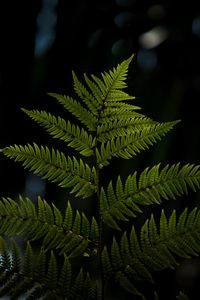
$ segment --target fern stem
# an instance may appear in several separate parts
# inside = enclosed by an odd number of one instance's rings
[[[100,196],[100,168],[96,159],[96,165],[97,183],[97,207],[98,211],[97,213],[98,215],[97,220],[98,218],[99,228],[99,243],[98,247],[99,259],[100,275],[101,289],[102,300],[104,300],[104,288],[105,282],[104,284],[103,268],[101,260],[101,255],[103,248],[103,224],[101,214]]]

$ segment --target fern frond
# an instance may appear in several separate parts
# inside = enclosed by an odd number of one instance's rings
[[[176,125],[179,121],[172,121],[174,122],[159,123],[146,126],[140,130],[126,135],[124,136],[120,136],[116,138],[101,144],[99,151],[97,148],[96,152],[97,160],[100,165],[109,165],[109,160],[113,157],[120,157],[126,159],[128,159],[138,154],[143,150],[147,149],[163,136]]]
[[[25,256],[23,264],[21,271],[22,275],[24,275],[26,277],[32,277],[33,275],[34,270],[33,267],[33,263],[34,259],[33,252],[32,248],[29,242],[27,242],[26,250],[25,252]]]
[[[90,80],[88,76],[86,75],[88,74],[84,74],[84,78],[87,85],[90,89],[93,95],[94,100],[93,101],[95,100],[96,105],[98,106],[98,110],[100,109],[103,104],[105,96],[104,95],[106,89],[105,86],[101,85],[102,89],[103,90],[99,89],[99,88],[94,81]],[[101,81],[99,78],[99,82]]]
[[[72,75],[73,75],[74,89],[78,96],[83,100],[85,104],[88,108],[94,115],[98,116],[98,111],[100,107],[99,103],[101,99],[102,94],[101,96],[100,92],[97,87],[94,87],[91,89],[92,93],[92,94],[89,92],[88,91],[85,87],[78,79],[74,71],[73,70]],[[87,77],[85,74],[85,78],[87,81]],[[91,86],[89,87],[91,88]]]
[[[33,146],[29,144],[24,146],[18,145],[20,146],[15,145],[13,146],[7,147],[1,150],[6,156],[13,159],[17,161],[23,162],[23,167],[29,170],[35,174],[43,178],[56,183],[60,186],[64,188],[71,188],[71,193],[76,193],[76,196],[80,196],[84,198],[90,196],[95,193],[96,189],[96,172],[94,168],[91,168],[81,160],[78,162],[74,156],[72,159],[70,157],[66,158],[63,152],[58,151],[53,149],[50,151],[48,147],[39,146],[34,143]]]
[[[72,277],[72,270],[71,265],[67,256],[65,256],[64,259],[64,263],[60,273],[59,282],[58,280],[61,291],[61,294],[66,297],[70,294],[70,289],[72,282],[71,283]]]
[[[162,209],[160,217],[152,215],[136,230],[132,223],[130,231],[124,231],[121,223],[130,221],[143,211],[141,207],[154,204],[161,205],[163,200],[175,199],[191,190],[195,191],[200,188],[200,166],[191,164],[180,167],[179,163],[171,166],[167,165],[161,169],[160,164],[145,168],[139,175],[136,171],[123,181],[119,175],[115,184],[111,179],[107,187],[100,186],[101,178],[100,169],[107,165],[113,157],[129,159],[150,147],[176,125],[180,121],[158,123],[140,113],[140,107],[127,102],[136,98],[125,92],[128,69],[132,56],[109,71],[101,73],[101,77],[84,75],[84,84],[80,82],[76,74],[72,72],[75,93],[81,101],[80,104],[75,98],[54,93],[48,93],[53,97],[80,122],[79,126],[45,111],[22,109],[27,115],[47,131],[51,136],[64,142],[84,156],[89,157],[89,161],[66,156],[63,152],[33,143],[24,146],[13,145],[0,150],[6,156],[22,163],[23,167],[44,179],[56,183],[61,187],[66,188],[77,197],[83,198],[92,197],[96,198],[97,214],[87,217],[85,213],[72,207],[69,201],[64,211],[38,197],[36,205],[28,198],[19,197],[16,201],[10,198],[1,198],[0,203],[0,235],[5,236],[6,241],[0,236],[0,298],[6,296],[13,300],[23,297],[27,300],[37,299],[44,300],[101,300],[104,296],[105,288],[112,279],[135,298],[145,300],[144,286],[154,284],[153,273],[168,268],[174,269],[179,263],[179,258],[187,259],[200,254],[200,211],[197,207],[190,211],[186,208],[179,216],[174,209],[168,217]],[[21,252],[17,242],[13,240],[17,235],[25,239],[25,249]],[[183,300],[189,299],[181,291],[177,298]],[[32,242],[41,244],[35,252],[32,246]],[[151,299],[158,300],[158,295],[152,291]],[[111,229],[122,231],[115,236]],[[107,235],[106,226],[110,227]]]
[[[80,152],[81,155],[87,156],[91,156],[93,153],[92,147],[93,148],[95,144],[95,139],[82,128],[80,130],[80,127],[70,123],[68,120],[67,124],[63,118],[59,117],[57,118],[53,115],[44,111],[32,110],[22,109],[22,111],[26,113],[29,117],[35,121],[41,126],[55,138],[59,139],[67,143],[71,147]]]
[[[152,282],[153,280],[151,275],[149,272],[137,258],[135,258],[129,254],[129,258],[126,257],[126,253],[123,252],[125,248],[129,247],[128,242],[121,243],[121,248],[118,244],[114,237],[110,252],[105,245],[103,249],[101,256],[102,263],[103,273],[105,280],[109,280],[110,278],[114,277],[115,281],[123,288],[132,294],[139,296],[144,299],[143,295],[138,289],[133,280],[146,280],[147,278]],[[146,274],[149,276],[146,278]]]
[[[196,236],[199,235],[199,224],[200,226],[199,216],[200,212],[195,209],[190,212],[188,212],[186,208],[180,215],[178,221],[171,221],[172,219],[176,220],[176,213],[174,210],[171,215],[167,220],[163,210],[161,216],[160,221],[160,225],[159,234],[156,235],[156,239],[152,231],[157,231],[155,222],[152,222],[148,219],[143,226],[140,236],[140,244],[141,250],[144,256],[142,258],[145,264],[154,270],[161,270],[162,268],[169,267],[173,268],[177,263],[175,257],[180,257],[187,258],[198,255],[200,251],[200,245],[198,244]],[[195,212],[195,216],[192,223],[187,221],[191,219],[191,215],[194,216],[194,210]],[[183,223],[180,221],[183,217],[185,221]],[[155,218],[152,215],[151,220]],[[156,264],[154,263],[156,260]]]
[[[114,90],[121,90],[127,87],[126,82],[125,84],[126,77],[127,79],[128,69],[129,65],[132,60],[134,56],[135,55],[133,55],[126,60],[125,60],[121,63],[115,68],[114,68],[108,72],[106,72],[102,73],[103,80],[106,87],[108,91],[112,92]],[[114,99],[113,99],[109,96],[107,94],[107,101],[112,100],[116,100]]]
[[[145,117],[144,115],[136,111],[142,109],[139,107],[134,105],[130,105],[123,102],[120,102],[121,106],[118,105],[114,106],[107,106],[101,113],[101,117],[99,121],[101,125],[102,124],[118,119],[119,120],[130,118],[141,117]]]
[[[84,101],[86,105],[94,116],[98,117],[98,122],[102,123],[107,120],[105,118],[115,109],[118,111],[118,109],[127,112],[135,110],[140,108],[139,107],[130,105],[123,102],[121,102],[135,98],[121,90],[126,87],[125,80],[127,76],[128,67],[133,57],[132,57],[118,65],[116,69],[115,68],[108,73],[102,73],[102,80],[94,75],[91,75],[92,81],[85,73],[84,75],[85,81],[91,92],[92,96],[84,86],[80,82],[73,71],[74,88],[79,97]],[[92,124],[97,124],[96,119]],[[131,117],[136,116],[132,112]]]
[[[31,214],[30,205],[33,205],[30,199],[20,197],[18,204],[10,198],[3,198],[0,202],[0,233],[9,236],[21,235],[30,240],[38,240],[44,238],[42,243],[45,251],[52,249],[58,249],[61,254],[66,253],[70,257],[80,256],[89,251],[89,249],[96,248],[96,243],[99,238],[99,229],[96,221],[93,217],[90,223],[84,213],[80,214],[78,210],[75,216],[69,202],[65,211],[64,215],[62,215],[55,205],[50,206],[45,200],[38,198],[37,210],[35,206]],[[8,265],[10,257],[2,248],[1,251],[4,261]],[[83,227],[87,222],[87,228]],[[27,259],[31,254],[27,255]],[[15,260],[17,261],[17,255]]]
[[[200,169],[199,165],[187,164],[180,169],[180,164],[175,164],[171,166],[167,165],[160,171],[160,163],[151,168],[147,168],[138,176],[136,171],[133,175],[129,175],[124,185],[123,185],[120,176],[117,180],[115,190],[111,181],[108,187],[106,193],[102,187],[100,197],[102,214],[101,212],[103,221],[109,226],[119,230],[117,223],[117,221],[125,221],[130,217],[135,217],[135,212],[141,212],[141,205],[161,204],[162,199],[168,200],[170,198],[175,200],[178,196],[188,193],[188,188],[190,188],[194,191],[200,187]],[[174,224],[175,220],[171,219],[171,223]]]
[[[176,220],[176,213],[174,210],[168,219],[166,217],[163,210],[162,211],[160,219],[160,224],[159,233],[155,239],[151,232],[157,231],[156,227],[156,223],[149,220],[146,221],[142,228],[140,237],[141,241],[141,248],[144,253],[148,252],[151,257],[158,254],[157,261],[160,265],[160,267],[169,265],[170,268],[177,264],[174,256],[182,257],[187,258],[198,255],[200,251],[200,246],[197,241],[196,236],[199,235],[199,225],[200,223],[199,218],[200,212],[195,208],[190,212],[186,209],[182,212],[177,221],[170,221],[172,220]],[[194,218],[191,225],[191,216],[195,217]],[[152,215],[151,220],[155,218]],[[184,219],[184,222],[181,220]],[[151,248],[152,250],[148,249]]]
[[[110,251],[105,246],[102,252],[102,265],[106,280],[112,277],[128,291],[136,295],[140,295],[140,291],[138,291],[137,282],[138,280],[154,282],[151,273],[155,271],[160,271],[166,268],[172,268],[172,269],[178,265],[178,258],[189,258],[192,256],[197,256],[200,252],[199,235],[200,229],[200,211],[195,208],[195,209],[188,213],[187,209],[176,219],[176,213],[174,210],[167,220],[163,210],[161,215],[159,229],[152,214],[151,218],[146,220],[140,231],[139,238],[137,235],[134,226],[128,236],[126,231],[123,234],[119,244],[114,237]],[[193,221],[191,223],[191,216],[193,217]],[[181,222],[183,218],[185,222]]]
[[[46,273],[45,284],[49,289],[51,289],[55,290],[56,288],[57,283],[58,279],[58,268],[56,259],[54,254],[52,250],[51,253],[48,268]]]
[[[102,299],[101,289],[99,287],[98,281],[93,281],[88,273],[84,274],[83,269],[80,269],[80,270],[77,276],[73,282],[72,288],[70,292],[70,299],[79,299],[77,300],[86,299],[84,300],[91,299],[95,299],[99,300]]]
[[[82,269],[77,276],[72,276],[71,269],[71,265],[67,257],[65,255],[63,263],[58,262],[53,252],[51,252],[50,258],[45,254],[42,247],[38,254],[34,254],[34,258],[32,260],[33,250],[29,242],[27,244],[24,257],[20,254],[18,259],[20,259],[20,264],[16,263],[15,258],[16,248],[18,253],[20,253],[19,247],[14,240],[11,240],[11,244],[15,246],[10,249],[2,238],[0,238],[0,275],[1,279],[5,274],[6,280],[1,280],[0,285],[0,297],[7,296],[11,297],[8,299],[17,300],[21,295],[26,299],[62,299],[65,297],[70,300],[77,299],[82,295],[82,299],[96,299],[95,293],[91,293],[91,290],[95,290],[96,286],[96,282],[92,280],[88,273],[87,275],[83,274]],[[47,265],[42,272],[38,272],[38,268],[41,261],[42,261]],[[6,256],[9,256],[10,264],[5,258],[5,251],[7,252]],[[73,281],[77,284],[78,290],[75,291]],[[79,274],[81,274],[81,281]],[[15,249],[13,253],[13,248]]]
[[[51,96],[57,99],[60,104],[67,110],[70,112],[80,120],[82,124],[83,124],[87,127],[89,131],[95,131],[96,129],[96,125],[98,120],[96,116],[85,108],[78,102],[72,98],[71,97],[54,93],[47,93]]]
[[[143,117],[139,118],[139,117],[128,118],[127,116],[125,119],[123,118],[112,120],[114,121],[107,122],[97,127],[97,131],[98,141],[102,142],[106,142],[110,140],[119,136],[123,136],[131,134],[134,134],[135,132],[139,132],[149,125],[157,123],[149,118]]]

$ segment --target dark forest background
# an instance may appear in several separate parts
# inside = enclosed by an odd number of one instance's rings
[[[151,149],[130,162],[114,163],[115,170],[124,174],[160,162],[164,164],[177,162],[188,163],[200,163],[199,103],[200,99],[200,11],[198,7],[198,1],[189,1],[148,0],[75,0],[71,1],[57,0],[31,0],[27,1],[0,1],[1,28],[0,43],[1,53],[0,86],[0,148],[12,144],[23,144],[34,141],[40,144],[55,145],[55,141],[49,142],[49,136],[23,114],[19,107],[24,107],[28,109],[43,109],[58,114],[63,114],[56,102],[48,96],[46,92],[54,92],[73,95],[71,71],[73,69],[79,77],[85,72],[99,75],[101,71],[108,70],[135,52],[135,57],[130,67],[128,82],[128,91],[137,97],[134,104],[141,106],[144,114],[159,121],[183,120],[165,138]],[[40,192],[51,199],[58,197],[57,190],[25,171],[20,166],[1,156],[0,161],[0,196],[10,196],[15,197],[19,192],[33,197]],[[199,261],[195,261],[192,267],[186,265],[186,277],[176,279],[178,285],[186,285],[190,282],[188,289],[195,291],[199,283],[200,273]],[[179,202],[179,207],[199,205],[200,194],[193,194]]]

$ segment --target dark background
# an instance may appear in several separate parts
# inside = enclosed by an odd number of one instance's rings
[[[12,144],[23,144],[34,141],[38,143],[49,143],[48,136],[24,115],[19,107],[42,109],[53,112],[55,115],[60,113],[60,107],[47,95],[47,91],[73,95],[71,73],[72,68],[80,76],[85,72],[98,74],[102,71],[109,69],[135,53],[135,57],[130,67],[128,82],[128,91],[137,97],[134,104],[141,106],[144,114],[159,121],[183,120],[176,127],[163,141],[154,146],[151,150],[132,161],[132,169],[129,162],[124,162],[115,166],[116,170],[125,174],[137,168],[142,168],[159,162],[166,163],[182,162],[199,163],[200,157],[199,109],[200,93],[200,12],[197,1],[149,1],[135,0],[97,1],[76,0],[70,1],[58,0],[0,1],[1,28],[0,45],[1,50],[0,99],[0,148]],[[2,156],[0,156],[0,196],[10,196],[14,197],[20,192],[34,195],[38,192],[55,196],[51,188],[23,170],[20,166]],[[182,202],[188,206],[198,205],[199,194],[190,196]],[[200,274],[198,266],[197,279]]]

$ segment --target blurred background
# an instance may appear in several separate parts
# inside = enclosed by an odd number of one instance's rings
[[[57,0],[31,0],[27,1],[0,1],[1,26],[0,45],[1,50],[0,59],[0,148],[12,144],[23,144],[34,141],[40,143],[51,145],[48,135],[24,115],[20,108],[24,107],[28,109],[43,109],[51,112],[56,115],[63,112],[54,100],[47,95],[48,91],[73,95],[71,71],[74,70],[79,77],[85,72],[99,75],[101,71],[108,70],[135,52],[135,57],[130,67],[128,82],[128,92],[137,97],[134,104],[142,107],[144,114],[159,121],[183,120],[162,141],[136,159],[132,160],[130,170],[130,162],[116,163],[115,169],[125,175],[135,169],[142,169],[148,165],[152,165],[161,161],[163,164],[181,161],[183,163],[199,163],[200,157],[199,107],[200,95],[200,12],[197,1],[139,0],[76,0],[71,1]],[[58,195],[54,188],[48,185],[43,181],[23,170],[20,166],[2,156],[0,156],[0,196],[10,196],[15,197],[19,192],[34,198],[38,193],[52,198]],[[188,289],[195,291],[200,275],[200,267],[198,263],[191,265],[186,265],[187,276],[196,276]],[[185,205],[190,206],[198,205],[199,199],[199,192],[181,201],[180,207]],[[178,288],[184,280],[180,280],[182,271],[175,275],[175,281]],[[190,279],[186,278],[187,284]]]

